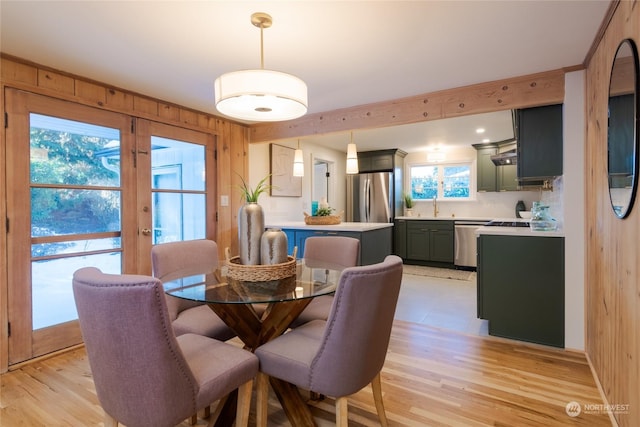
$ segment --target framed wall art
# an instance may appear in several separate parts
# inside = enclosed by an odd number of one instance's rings
[[[302,177],[293,177],[293,166],[295,149],[275,144],[270,144],[270,159],[271,187],[270,196],[295,197],[302,197]]]

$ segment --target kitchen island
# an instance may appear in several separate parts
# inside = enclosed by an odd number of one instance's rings
[[[564,237],[561,231],[536,231],[523,227],[491,227],[485,226],[477,230],[478,239],[477,298],[478,317],[489,321],[489,334],[514,339],[558,347],[564,347]]]
[[[304,243],[307,238],[313,236],[341,236],[357,238],[360,242],[359,265],[367,265],[382,262],[386,256],[392,254],[392,241],[393,223],[373,223],[345,222],[335,225],[308,225],[303,222],[284,221],[267,223],[266,228],[280,228],[287,234],[288,244],[288,253],[292,253],[294,246],[298,248],[297,256],[300,258],[304,257]]]

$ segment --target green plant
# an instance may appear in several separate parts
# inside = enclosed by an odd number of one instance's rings
[[[405,207],[409,209],[413,208],[414,204],[414,202],[412,198],[410,193],[403,193],[403,197],[402,195],[404,201]]]
[[[239,187],[241,191],[243,197],[247,203],[257,203],[260,195],[273,187],[266,182],[271,176],[270,174],[265,177],[257,184],[255,188],[251,188],[246,182],[242,176],[240,176],[242,183]]]
[[[334,210],[333,208],[329,207],[321,207],[323,208],[318,208],[318,210],[316,212],[316,216],[330,216]]]

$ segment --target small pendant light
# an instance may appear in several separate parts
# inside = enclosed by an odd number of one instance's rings
[[[293,177],[304,177],[304,171],[303,152],[300,148],[299,139],[297,148],[294,153],[293,172]]]
[[[347,147],[346,170],[346,174],[359,174],[358,163],[357,150],[356,145],[353,141],[353,132],[351,132],[351,141]]]

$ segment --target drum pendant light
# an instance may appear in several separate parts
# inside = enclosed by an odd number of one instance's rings
[[[264,69],[263,30],[272,26],[272,19],[270,15],[258,12],[251,15],[251,21],[253,25],[260,28],[260,44],[261,60],[260,69],[242,70],[223,74],[215,80],[215,104],[218,112],[235,119],[260,122],[279,121],[294,119],[306,115],[308,104],[306,83],[297,77],[283,72]]]

